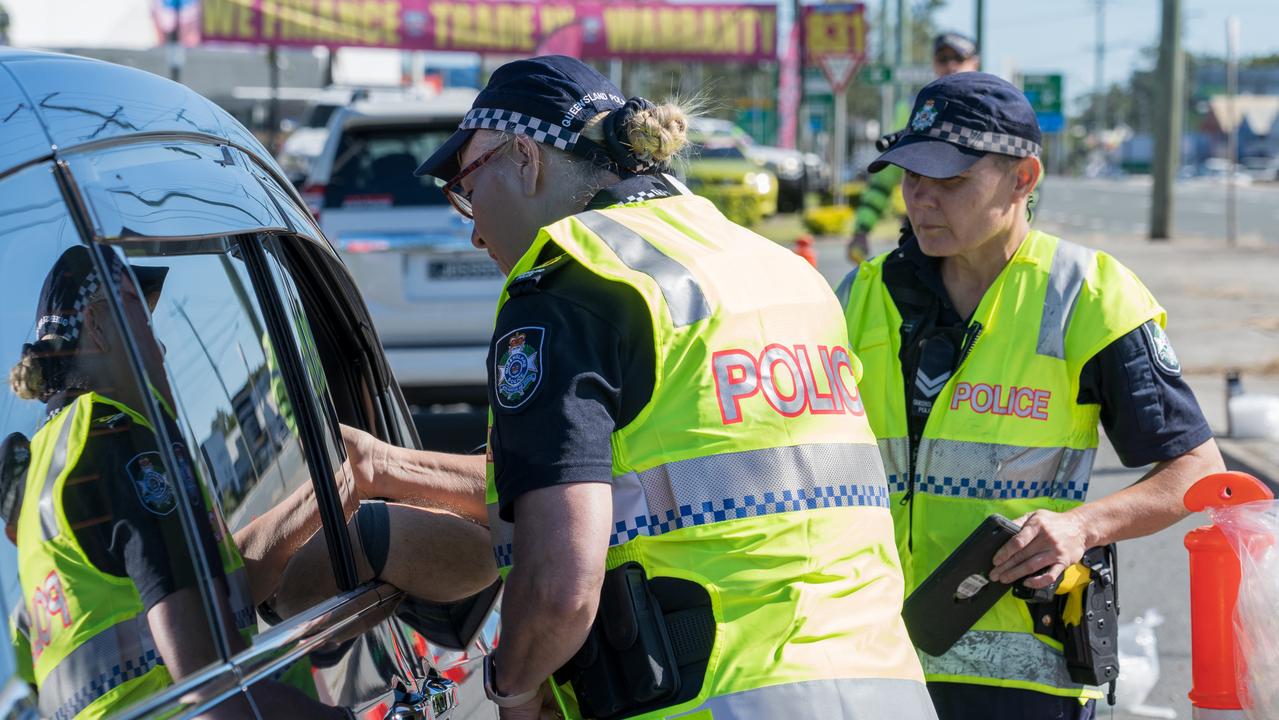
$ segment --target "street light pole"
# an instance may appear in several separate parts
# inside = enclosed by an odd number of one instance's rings
[[[1227,225],[1227,242],[1231,247],[1235,244],[1237,231],[1236,166],[1238,155],[1238,147],[1239,127],[1243,119],[1237,109],[1238,79],[1238,52],[1239,22],[1238,17],[1232,16],[1227,19],[1227,84],[1228,114],[1231,127],[1228,138],[1227,201],[1226,213]]]
[[[1095,97],[1096,125],[1095,130],[1104,130],[1106,125],[1106,111],[1107,101],[1104,80],[1105,30],[1105,0],[1095,0],[1096,14],[1096,28],[1095,32],[1096,40],[1094,61],[1095,65],[1094,73],[1095,83]]]
[[[183,49],[180,42],[179,14],[181,10],[181,3],[177,0],[166,0],[166,6],[172,14],[172,24],[168,31],[166,47],[168,59],[170,79],[176,82],[180,82],[181,70],[183,63]]]
[[[983,39],[984,35],[984,0],[975,0],[975,43],[977,48],[979,65],[978,69],[981,69],[980,64],[985,51]]]
[[[1175,177],[1180,165],[1181,136],[1183,123],[1184,63],[1181,50],[1181,0],[1163,0],[1160,52],[1157,70],[1158,81],[1156,87],[1155,122],[1156,140],[1154,148],[1152,198],[1149,236],[1151,240],[1168,240],[1172,234]]]

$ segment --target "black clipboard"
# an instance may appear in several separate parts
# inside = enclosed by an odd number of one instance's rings
[[[1012,585],[990,581],[988,576],[993,567],[993,557],[1003,545],[1020,531],[1020,527],[1002,516],[990,514],[914,591],[905,602],[902,616],[912,641],[920,650],[934,656],[942,655],[989,610],[999,601]]]

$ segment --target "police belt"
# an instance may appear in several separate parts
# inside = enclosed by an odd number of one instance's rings
[[[717,630],[708,592],[696,583],[682,579],[663,577],[648,579],[642,566],[631,561],[605,573],[597,615],[587,637],[575,656],[553,675],[557,684],[570,684],[584,718],[603,720],[625,717],[678,704],[696,696],[701,689]]]

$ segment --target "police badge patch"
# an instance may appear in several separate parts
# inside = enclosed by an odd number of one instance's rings
[[[1147,339],[1151,352],[1156,364],[1164,373],[1175,377],[1181,375],[1181,364],[1164,330],[1154,321],[1148,321],[1142,327]]]
[[[126,470],[142,504],[151,512],[158,515],[166,515],[173,511],[177,503],[176,490],[166,474],[162,458],[159,452],[152,451],[138,454],[126,464]]]
[[[935,101],[930,99],[926,101],[922,107],[916,112],[911,122],[911,129],[916,132],[923,132],[931,128],[937,119],[939,108],[936,107]]]
[[[511,331],[498,340],[494,347],[495,368],[494,379],[496,400],[500,406],[507,409],[518,409],[532,396],[539,386],[544,371],[542,347],[546,331],[543,327],[529,326]]]

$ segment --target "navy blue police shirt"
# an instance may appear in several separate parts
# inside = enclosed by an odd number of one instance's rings
[[[1114,341],[1087,362],[1081,372],[1078,403],[1100,405],[1100,420],[1121,461],[1128,467],[1138,467],[1176,458],[1210,439],[1213,435],[1190,388],[1181,376],[1180,366],[1166,336],[1154,321],[1150,321]],[[940,259],[923,254],[914,235],[904,233],[903,242],[883,263],[883,280],[902,316],[902,366],[907,394],[912,393],[916,373],[922,365],[929,365],[925,373],[934,379],[952,373],[962,360],[967,324],[952,305],[940,274]],[[943,352],[930,352],[938,345],[920,340],[933,335],[950,336],[940,344]],[[923,431],[911,417],[912,432]],[[906,397],[908,409],[913,398]]]
[[[489,403],[494,415],[489,439],[501,518],[513,522],[517,497],[536,489],[578,482],[610,482],[612,478],[611,433],[632,421],[652,397],[656,364],[650,314],[640,295],[628,285],[604,279],[548,244],[536,268],[511,282],[509,297],[499,313],[487,363]],[[587,210],[675,195],[681,192],[659,176],[635,176],[600,191],[587,205]]]
[[[198,579],[176,506],[180,497],[174,483],[192,469],[190,456],[181,444],[172,449],[186,466],[176,472],[166,466],[165,455],[160,452],[155,433],[105,402],[93,405],[93,420],[79,459],[66,480],[61,498],[64,512],[82,550],[96,569],[112,577],[127,578],[136,586],[145,611],[170,594],[197,584]],[[222,566],[214,534],[196,489],[189,485],[185,491],[192,504],[199,542],[212,572],[221,574]],[[168,425],[172,437],[178,437],[176,425]]]

